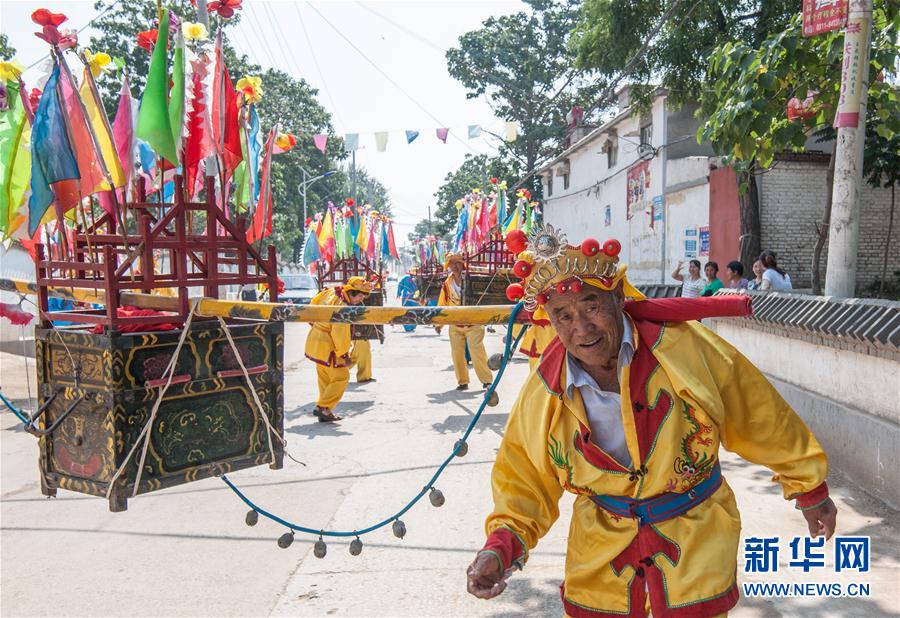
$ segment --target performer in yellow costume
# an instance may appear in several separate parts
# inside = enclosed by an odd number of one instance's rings
[[[332,412],[334,408],[340,401],[349,381],[349,376],[351,337],[351,327],[349,323],[330,322],[312,323],[306,342],[305,355],[316,364],[319,393],[319,397],[313,414],[322,422],[332,422],[342,420]],[[324,289],[312,299],[311,304],[328,305],[360,305],[371,291],[371,285],[362,277],[351,277],[344,286]]]
[[[486,350],[483,343],[485,332],[484,326],[476,325],[452,325],[449,329],[449,334],[452,360],[458,385],[457,390],[468,390],[469,374],[466,358],[466,348],[467,344],[474,369],[477,376],[484,388],[488,388],[494,379],[488,366]],[[445,267],[451,272],[442,285],[438,301],[438,306],[461,306],[461,296],[462,274],[464,263],[460,255],[451,253],[447,256]],[[440,326],[435,329],[440,333]]]
[[[376,325],[351,325],[351,332],[352,346],[350,354],[351,366],[356,366],[356,381],[361,384],[376,381],[372,374],[373,370],[372,355],[370,340],[370,335],[378,337]],[[370,281],[371,293],[381,293],[379,285],[379,279],[376,274]]]
[[[646,617],[648,607],[654,618],[720,616],[737,604],[736,567],[741,525],[733,494],[718,462],[719,445],[775,472],[785,498],[796,501],[812,535],[833,535],[837,512],[826,485],[827,457],[805,424],[746,357],[694,319],[716,315],[723,303],[717,298],[646,300],[630,285],[618,260],[619,243],[585,240],[579,248],[566,245],[565,237],[546,225],[529,242],[533,266],[512,295],[522,298],[537,319],[549,318],[558,335],[545,350],[537,369],[530,374],[511,412],[492,473],[494,508],[485,523],[487,543],[468,569],[468,591],[486,599],[501,593],[514,566],[520,566],[558,517],[558,502],[564,490],[577,495],[569,529],[565,577],[561,590],[565,614],[574,617]],[[746,296],[723,301],[747,303]]]

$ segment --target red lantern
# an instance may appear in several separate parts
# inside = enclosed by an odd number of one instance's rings
[[[548,297],[545,293],[541,293],[536,296],[536,300],[539,305],[545,305],[548,301]]]
[[[607,255],[611,257],[615,257],[620,253],[621,249],[621,244],[616,239],[612,239],[605,242],[603,246],[603,252]]]
[[[519,260],[514,264],[513,269],[514,273],[519,277],[524,279],[530,275],[533,269],[532,264],[524,260]]]
[[[580,280],[576,280],[571,283],[570,288],[573,293],[579,293],[583,288],[583,284]]]
[[[559,282],[555,288],[558,294],[565,294],[568,289],[567,284],[563,282]]]
[[[599,253],[600,249],[600,245],[599,241],[593,238],[587,238],[582,242],[580,247],[582,252],[585,256],[591,257]]]
[[[520,253],[526,249],[527,245],[527,235],[521,230],[515,230],[507,234],[505,241],[508,249],[513,253],[516,254]]]
[[[509,300],[513,302],[518,302],[524,295],[524,289],[522,285],[518,283],[511,283],[506,289],[506,295]]]

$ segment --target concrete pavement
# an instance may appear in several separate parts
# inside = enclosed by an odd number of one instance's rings
[[[490,603],[466,595],[464,570],[483,541],[482,522],[490,507],[489,471],[508,412],[528,368],[524,360],[512,363],[500,387],[500,406],[488,409],[470,438],[468,456],[455,460],[436,485],[446,496],[446,505],[436,509],[425,499],[403,517],[409,534],[402,541],[391,535],[390,526],[365,537],[361,556],[348,554],[348,540],[328,541],[328,555],[320,561],[311,554],[315,538],[300,534],[289,550],[278,549],[275,540],[286,530],[263,518],[253,529],[243,523],[246,508],[219,480],[211,479],[133,499],[126,513],[109,514],[105,500],[62,491],[56,500],[43,499],[38,488],[36,440],[19,429],[12,414],[0,414],[2,594],[0,613],[5,616],[561,616],[558,587],[562,575],[570,498],[565,499],[560,520],[536,549],[524,571],[514,575],[506,592]],[[356,530],[381,519],[403,506],[424,484],[464,430],[481,399],[480,391],[456,392],[446,332],[439,337],[429,328],[407,334],[389,327],[386,345],[373,344],[376,383],[349,386],[340,425],[319,424],[310,414],[315,390],[314,368],[301,357],[306,325],[288,324],[286,340],[285,411],[289,449],[306,467],[287,460],[281,472],[258,468],[230,476],[259,505],[308,527]],[[731,616],[889,616],[900,612],[900,516],[833,474],[830,484],[839,509],[839,533],[871,536],[872,572],[850,577],[828,572],[805,574],[785,569],[789,538],[807,531],[801,515],[782,499],[769,471],[723,453],[723,469],[739,500],[745,536],[781,536],[781,571],[773,576],[747,577],[748,581],[864,581],[872,585],[869,599],[743,599]],[[23,358],[0,352],[0,377],[5,395],[25,399]],[[502,348],[499,330],[486,338],[489,354]]]

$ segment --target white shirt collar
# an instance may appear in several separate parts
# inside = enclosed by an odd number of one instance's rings
[[[569,397],[573,397],[573,388],[587,387],[603,393],[594,379],[582,367],[579,361],[567,352],[566,357],[566,391]],[[630,321],[623,312],[622,316],[623,324],[622,340],[618,356],[617,367],[620,376],[623,367],[629,365],[634,355],[633,331]]]

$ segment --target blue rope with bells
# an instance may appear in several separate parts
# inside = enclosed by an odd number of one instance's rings
[[[436,470],[425,486],[399,511],[380,521],[362,529],[350,531],[330,531],[312,528],[291,522],[260,507],[244,494],[225,474],[221,475],[222,481],[252,510],[247,513],[245,520],[248,526],[255,526],[260,515],[290,529],[278,539],[279,547],[286,548],[292,545],[296,531],[320,536],[314,547],[314,555],[319,558],[324,558],[328,549],[323,537],[356,537],[351,543],[349,550],[352,555],[359,555],[362,550],[362,542],[359,537],[379,529],[393,522],[392,531],[396,537],[402,539],[406,533],[406,525],[399,519],[428,493],[430,502],[436,507],[442,506],[445,500],[441,491],[433,485],[454,458],[464,456],[468,450],[467,439],[494,395],[496,389],[514,350],[518,349],[519,343],[527,328],[527,325],[513,341],[512,328],[517,315],[522,309],[523,303],[519,302],[513,307],[507,323],[507,333],[504,352],[498,369],[491,386],[487,389],[483,401],[474,415],[463,435],[455,444],[450,454]]]

